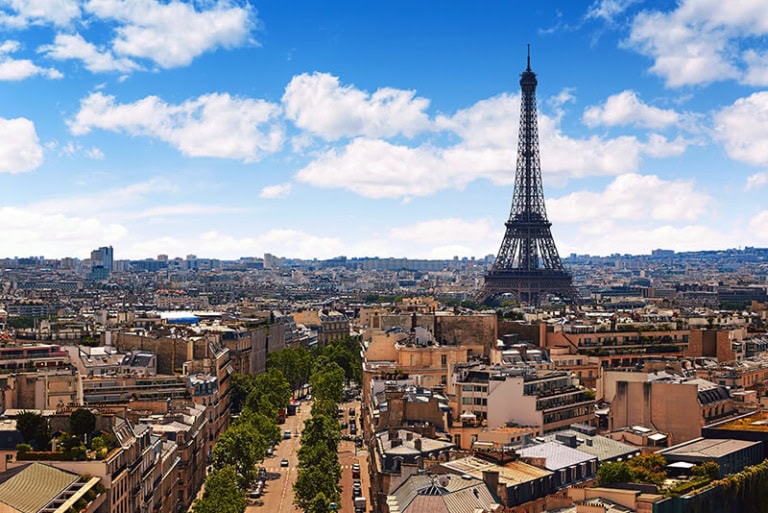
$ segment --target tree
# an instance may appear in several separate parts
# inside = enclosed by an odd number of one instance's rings
[[[212,460],[215,468],[221,469],[227,466],[233,466],[236,471],[238,482],[242,488],[246,488],[252,480],[256,464],[265,458],[268,442],[251,424],[243,422],[232,426],[220,436],[212,452]]]
[[[250,425],[262,436],[269,442],[280,440],[281,432],[280,428],[277,424],[275,417],[269,417],[263,414],[254,412],[247,407],[233,424],[233,426],[243,423]]]
[[[341,477],[341,467],[338,458],[338,453],[336,447],[330,449],[326,444],[310,445],[303,444],[299,450],[298,455],[301,468],[313,468],[318,469],[335,483],[337,483]]]
[[[653,453],[636,456],[629,461],[628,464],[632,471],[635,482],[641,482],[657,484],[662,484],[666,477],[666,459],[661,455]]]
[[[692,475],[699,477],[707,477],[711,479],[717,479],[720,474],[720,467],[718,463],[713,461],[709,461],[698,464],[691,469]]]
[[[94,432],[96,424],[96,417],[89,409],[80,408],[71,413],[69,420],[71,434],[78,436],[79,440],[84,440],[84,437]]]
[[[320,356],[326,360],[335,362],[344,370],[345,378],[347,382],[351,381],[362,382],[362,359],[360,353],[360,348],[358,342],[352,337],[347,336],[343,338],[332,341],[321,350]]]
[[[338,364],[333,361],[325,361],[319,360],[316,365],[310,378],[313,394],[316,400],[328,399],[336,404],[342,402],[345,376],[344,370]]]
[[[301,510],[318,512],[327,510],[329,502],[339,502],[340,496],[337,481],[334,476],[327,474],[321,467],[313,466],[299,469],[294,487],[294,502]],[[322,497],[323,501],[317,501],[317,497]],[[324,505],[325,509],[310,509],[321,507]]]
[[[270,353],[267,360],[267,367],[276,369],[281,371],[293,390],[297,390],[302,386],[308,382],[311,370],[312,358],[311,353],[301,346],[294,348],[286,348]]]
[[[255,376],[253,385],[246,399],[246,406],[255,412],[263,414],[271,417],[275,417],[278,409],[287,407],[292,395],[290,385],[283,375],[279,370],[272,368],[266,372]]]
[[[192,509],[193,513],[244,513],[247,504],[244,492],[238,487],[236,470],[231,466],[225,466],[219,469],[215,469],[208,475],[205,485],[205,490],[202,497],[195,502]]]
[[[606,462],[599,466],[597,473],[598,482],[599,486],[605,486],[617,483],[628,483],[633,482],[633,475],[629,465],[625,462]]]
[[[255,376],[251,375],[235,374],[232,377],[231,390],[230,394],[231,396],[230,409],[233,414],[239,413],[243,409],[247,397],[253,388]]]
[[[38,413],[27,411],[23,411],[17,417],[17,428],[26,442],[31,444],[35,448],[39,450],[46,449],[50,442],[51,438],[50,427],[47,419]]]
[[[330,417],[327,415],[313,413],[313,417],[305,421],[301,439],[302,447],[307,446],[315,446],[320,444],[324,444],[330,449],[335,451],[340,441],[341,434],[339,424],[335,417]]]

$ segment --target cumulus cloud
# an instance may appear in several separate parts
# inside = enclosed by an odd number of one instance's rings
[[[70,25],[72,21],[80,17],[81,12],[78,0],[0,0],[0,24],[13,28],[24,28],[31,24],[51,24],[57,26],[65,26]]]
[[[280,199],[288,197],[290,194],[292,187],[291,183],[284,183],[265,187],[260,191],[259,197],[265,199]]]
[[[617,220],[694,221],[704,214],[711,199],[707,194],[695,190],[693,181],[684,180],[668,181],[652,175],[626,174],[617,177],[601,192],[581,191],[547,201],[547,208],[553,221],[559,223],[581,223],[599,220]]]
[[[748,190],[761,187],[766,184],[768,184],[768,172],[760,172],[752,175],[748,177],[746,182],[745,189]]]
[[[0,226],[0,237],[3,241],[3,249],[6,255],[28,255],[33,254],[57,257],[79,255],[86,256],[91,249],[108,243],[113,244],[121,240],[127,233],[125,227],[119,224],[103,222],[100,218],[79,215],[69,216],[58,213],[43,212],[31,207],[0,207],[0,218],[4,219]],[[53,247],[57,251],[58,255],[49,255]]]
[[[762,91],[737,100],[731,105],[723,108],[714,115],[714,125],[715,136],[724,146],[727,153],[731,158],[755,165],[763,165],[768,164],[768,91]]]
[[[191,99],[177,105],[169,104],[153,95],[129,104],[117,104],[114,97],[97,92],[81,100],[80,111],[69,122],[71,132],[76,135],[86,134],[95,129],[153,137],[166,142],[186,155],[196,157],[215,157],[237,159],[250,162],[259,160],[263,155],[277,151],[281,148],[284,138],[283,129],[276,120],[280,111],[279,106],[262,100],[237,98],[226,94],[210,94]]]
[[[13,59],[7,55],[19,50],[21,45],[18,41],[12,40],[7,40],[0,44],[0,80],[9,81],[17,81],[26,79],[33,76],[40,75],[52,79],[58,79],[64,77],[59,71],[53,68],[44,68],[37,65],[29,59]]]
[[[345,188],[364,196],[376,198],[425,196],[446,188],[460,189],[476,179],[488,179],[498,184],[507,185],[514,183],[517,152],[517,139],[519,112],[519,96],[503,94],[477,103],[450,116],[438,116],[434,122],[435,128],[457,136],[460,141],[444,148],[429,144],[409,146],[372,138],[357,138],[342,147],[328,149],[296,174],[297,180],[320,187]],[[540,114],[538,120],[542,170],[545,182],[563,183],[569,179],[590,176],[617,175],[636,172],[643,156],[659,157],[676,155],[685,150],[686,142],[680,139],[672,141],[654,133],[645,143],[634,136],[573,138],[566,135],[560,130],[559,119]]]
[[[40,166],[43,161],[43,149],[40,144],[33,122],[25,118],[6,119],[0,118],[0,157],[0,173],[19,173],[32,170]]]
[[[163,2],[153,0],[89,0],[85,7],[86,11],[104,20],[111,20],[119,23],[112,45],[115,53],[124,56],[152,60],[164,69],[187,65],[197,56],[220,47],[231,48],[247,43],[253,23],[249,6],[236,6],[226,1],[207,2],[203,4],[177,1]],[[209,9],[197,9],[198,5],[211,5]]]
[[[765,59],[754,51],[741,54],[734,51],[738,44],[751,38],[760,38],[768,34],[768,3],[759,1],[731,2],[720,2],[716,0],[682,0],[670,12],[644,11],[637,15],[633,21],[630,36],[624,44],[655,60],[651,71],[665,79],[667,85],[671,87],[708,83],[720,80],[735,79],[755,85],[765,85],[768,77],[765,72]]]
[[[236,258],[246,255],[262,255],[267,252],[277,255],[304,258],[330,258],[344,253],[349,247],[340,238],[319,236],[293,229],[275,229],[253,236],[236,236],[213,230],[186,237],[166,236],[134,243],[125,248],[125,253],[131,258],[143,258],[147,255],[166,253],[185,254],[189,253],[215,256],[219,258]]]
[[[112,71],[123,72],[129,72],[140,69],[139,65],[130,59],[116,56],[109,49],[101,48],[87,41],[79,34],[58,34],[52,44],[41,46],[38,51],[53,59],[60,60],[76,59],[81,61],[90,72],[108,72]]]
[[[299,127],[330,141],[345,137],[363,136],[372,137],[389,137],[401,134],[409,137],[429,128],[430,122],[425,110],[430,106],[427,99],[415,96],[415,92],[390,88],[381,88],[371,94],[351,86],[341,86],[339,78],[326,73],[304,73],[293,78],[286,88],[282,99],[287,117]]]
[[[618,94],[610,96],[603,105],[593,106],[586,109],[583,116],[583,120],[587,126],[593,127],[601,125],[611,126],[622,125],[631,125],[655,129],[659,129],[678,123],[680,116],[675,110],[662,109],[647,105],[640,100],[635,92],[630,90],[626,90]]]

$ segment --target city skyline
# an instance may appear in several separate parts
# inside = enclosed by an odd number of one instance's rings
[[[382,6],[348,2],[333,5],[212,1],[163,3],[152,0],[63,0],[41,3],[0,0],[0,134],[0,176],[3,256],[87,257],[93,248],[115,246],[118,259],[147,258],[163,253],[225,259],[266,253],[293,258],[328,258],[340,255],[444,259],[495,254],[504,232],[514,181],[519,103],[519,75],[525,67],[526,44],[531,43],[531,64],[539,79],[538,100],[543,180],[553,235],[561,254],[646,254],[656,247],[683,251],[768,245],[768,130],[768,50],[762,36],[768,33],[768,6],[741,2],[722,5],[705,0],[684,0],[676,4],[620,0],[527,6],[493,2],[477,6],[395,2]]]

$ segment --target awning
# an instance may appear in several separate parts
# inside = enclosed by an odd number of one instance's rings
[[[668,437],[665,435],[660,433],[656,433],[651,435],[650,436],[649,434],[648,439],[658,442],[659,441],[664,440]]]
[[[476,415],[473,413],[465,411],[465,412],[460,415],[460,419],[475,420],[476,420]]]

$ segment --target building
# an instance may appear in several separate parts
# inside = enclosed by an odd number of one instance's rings
[[[102,510],[108,494],[102,492],[101,478],[78,474],[41,463],[34,462],[21,465],[17,468],[0,472],[0,510],[4,513],[53,513],[71,511],[78,511],[78,513],[95,513]]]
[[[472,456],[441,463],[432,469],[436,473],[441,472],[454,474],[458,477],[466,475],[476,479],[485,481],[505,508],[514,508],[525,505],[529,505],[532,511],[543,511],[543,499],[556,490],[553,472],[540,467],[531,465],[519,460],[509,461],[503,464],[499,464]]]
[[[484,420],[487,427],[491,429],[513,424],[536,427],[542,434],[574,424],[594,424],[596,420],[594,415],[595,395],[581,386],[565,371],[540,371],[530,367],[490,367],[478,365],[458,366],[454,375],[457,418],[466,413],[474,414],[476,418]]]
[[[755,465],[763,461],[763,443],[759,441],[750,441],[731,439],[718,439],[698,438],[658,451],[658,453],[664,456],[670,464],[681,462],[696,465],[710,461],[717,463],[720,468],[720,477],[741,472],[746,466]]]
[[[735,414],[736,410],[734,402],[726,388],[702,379],[666,378],[653,381],[632,382],[628,381],[618,381],[615,395],[611,400],[609,427],[611,431],[635,425],[649,426],[669,436],[673,445],[701,437],[702,427]],[[679,413],[686,412],[685,416]]]
[[[417,474],[410,476],[387,497],[386,503],[387,507],[385,511],[389,513],[419,513],[427,511],[442,512],[462,512],[489,513],[498,511],[499,505],[494,495],[485,481],[472,477],[462,477],[449,474],[429,475]]]

